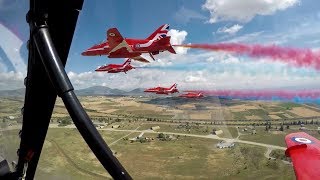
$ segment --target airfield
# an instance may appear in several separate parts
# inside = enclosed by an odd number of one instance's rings
[[[134,179],[294,179],[294,173],[290,159],[283,156],[286,148],[284,139],[285,135],[293,132],[304,131],[319,139],[318,126],[320,127],[320,108],[313,104],[298,104],[289,102],[263,101],[249,101],[225,99],[214,97],[205,97],[201,99],[189,99],[176,97],[158,96],[151,97],[137,96],[81,96],[80,101],[115,155],[129,172]],[[110,178],[88,147],[73,124],[61,100],[58,98],[54,111],[36,175],[36,179],[103,179]],[[20,109],[23,105],[23,98],[15,97],[0,97],[1,137],[0,135],[1,152],[9,156],[11,161],[16,159],[15,153],[19,143],[18,131],[21,126],[21,117]],[[231,147],[220,148],[216,146],[220,143],[235,144]]]

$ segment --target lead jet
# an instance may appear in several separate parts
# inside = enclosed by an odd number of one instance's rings
[[[169,29],[169,24],[165,24],[160,27],[148,37],[145,39],[138,39],[124,38],[120,33],[117,28],[112,28],[107,31],[107,41],[93,46],[81,53],[84,56],[92,56],[105,55],[110,58],[130,58],[142,62],[150,62],[141,56],[143,54],[148,53],[153,60],[155,60],[154,55],[159,54],[159,52],[168,51],[174,54],[177,54],[170,43],[171,36],[166,36]]]
[[[132,66],[131,65],[131,59],[127,59],[123,64],[110,64],[102,66],[101,66],[94,71],[100,72],[115,73],[124,72],[126,75],[126,72],[131,70],[136,68]]]
[[[158,87],[146,89],[144,92],[148,92],[158,94],[163,94],[167,95],[171,93],[172,94],[178,92],[179,92],[177,88],[177,84],[176,83],[171,86],[172,87],[167,88],[158,86]]]

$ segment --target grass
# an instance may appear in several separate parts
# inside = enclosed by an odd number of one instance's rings
[[[247,120],[245,116],[250,116],[250,113],[246,111],[243,111],[239,112],[232,112],[233,119],[237,120],[241,120],[239,121],[243,120]]]
[[[239,139],[244,140],[255,142],[263,143],[268,144],[276,145],[286,147],[285,141],[284,139],[287,134],[294,132],[297,132],[294,130],[286,130],[282,132],[280,131],[275,131],[269,132],[265,131],[265,127],[256,127],[256,134],[251,134],[251,132],[246,133],[248,134],[242,135],[239,138]]]
[[[21,116],[21,109],[23,106],[23,101],[17,100],[12,99],[0,98],[0,117],[6,117],[10,116],[19,117]]]
[[[276,115],[281,118],[284,119],[288,119],[288,117],[286,117],[283,113],[279,113],[277,114],[273,114]]]
[[[293,107],[301,107],[302,105],[296,103],[288,102],[286,103],[280,103],[279,106],[283,108],[285,109],[283,110],[292,110]]]
[[[139,130],[143,130],[152,129],[150,128],[154,126],[158,126],[161,128],[157,130],[154,131],[165,132],[172,132],[190,134],[188,133],[192,134],[207,135],[211,133],[214,127],[214,126],[199,126],[194,124],[190,124],[189,127],[181,126],[179,128],[179,124],[162,124],[152,123],[148,124],[144,123],[139,129]],[[185,125],[185,123],[184,123],[180,125]]]
[[[253,115],[261,117],[263,119],[269,119],[271,118],[267,115],[269,114],[266,110],[260,109],[250,109],[246,111],[249,111],[250,114]]]
[[[134,178],[135,179],[213,179],[256,179],[294,179],[294,174],[291,166],[284,165],[280,160],[272,161],[268,161],[263,154],[267,149],[243,144],[236,144],[235,149],[217,149],[215,145],[217,141],[210,139],[206,139],[181,136],[178,140],[166,141],[161,141],[155,140],[151,142],[141,143],[132,143],[122,140],[111,146],[112,150],[117,153],[116,155]],[[40,160],[36,177],[38,179],[106,179],[97,176],[91,175],[82,171],[84,169],[93,173],[108,176],[108,175],[90,150],[76,129],[49,129],[47,137],[50,141],[46,141],[44,147]],[[282,133],[274,133],[266,132],[264,127],[256,127],[257,134],[253,135],[240,131],[246,135],[240,136],[240,139],[269,144],[277,145],[285,147],[284,136],[289,133],[299,130],[286,130]],[[234,117],[239,120],[246,119],[245,116],[255,115],[264,118],[269,111],[279,112],[278,116],[283,118],[283,113],[287,113],[297,118],[297,115],[286,111],[291,108],[302,106],[292,103],[281,103],[281,105],[270,108],[267,103],[262,105],[263,109],[256,109],[233,113]],[[146,117],[167,119],[173,117],[163,112],[156,112],[152,110],[140,110],[133,106],[129,107],[111,107],[117,109],[120,117],[128,116],[128,120],[136,115]],[[220,137],[233,138],[237,137],[237,129],[234,127],[224,127],[211,125],[205,126],[198,126],[191,123],[190,133],[194,134],[205,135],[209,134],[213,128],[221,129],[225,132]],[[0,144],[4,144],[11,154],[12,159],[16,158],[16,150],[19,144],[18,131],[6,131],[6,134],[0,138]],[[22,107],[23,102],[1,99],[0,108],[0,117],[14,114],[20,114],[20,107]],[[176,124],[161,124],[151,123],[142,125],[138,130],[143,130],[158,125],[161,127],[158,131],[188,133],[187,128],[182,128],[178,129]],[[108,143],[114,142],[130,132],[113,132],[100,130],[101,134]],[[93,111],[88,112],[99,117],[103,117],[104,113],[98,112],[104,108],[117,103],[105,98],[106,102],[94,107],[87,106]],[[113,123],[122,125],[121,129],[135,129],[142,122],[129,122],[125,119],[124,121]],[[283,151],[272,151],[271,156],[282,158]],[[320,139],[320,134],[316,132],[306,132]],[[57,111],[62,113],[67,111],[58,105]],[[143,136],[156,137],[158,134],[149,134],[147,133]],[[128,138],[139,135],[141,133],[133,133]],[[88,98],[83,101],[93,101],[95,100]],[[95,107],[99,107],[101,109],[96,112]],[[68,155],[69,159],[62,153],[63,152]],[[71,159],[74,164],[70,163]]]
[[[112,146],[113,152],[117,152],[116,156],[128,171],[134,179],[211,179],[213,176],[216,179],[294,179],[294,174],[291,166],[286,166],[280,161],[268,161],[264,156],[265,148],[240,144],[236,144],[235,149],[217,149],[215,146],[218,141],[210,139],[206,139],[180,136],[178,140],[164,141],[155,140],[150,142],[142,143],[132,143],[122,140]],[[108,175],[86,145],[76,129],[49,129],[47,138],[51,141],[46,141],[43,150],[36,175],[36,179],[106,179],[100,177],[88,174],[77,169],[61,152],[52,141],[56,142],[76,165],[90,172],[106,176]],[[101,131],[102,135],[107,142],[110,143],[129,133]],[[158,135],[145,133],[146,137],[155,137]],[[134,133],[129,136],[130,138],[138,135],[140,133]],[[15,135],[16,132],[11,131],[9,135]]]
[[[42,171],[49,176],[54,177],[59,174],[63,174],[72,175],[73,179],[78,179],[78,177],[85,176],[81,179],[106,179],[99,176],[108,176],[104,169],[86,144],[76,129],[49,129],[46,144],[40,159],[40,164],[43,168]],[[121,132],[114,132],[102,131],[100,132],[108,144],[120,138],[129,133]],[[77,169],[77,167],[84,169],[93,173],[98,174],[98,176],[92,176]],[[69,162],[68,158],[65,157],[63,153],[67,154],[72,161],[75,165]]]
[[[270,156],[275,158],[279,160],[286,160],[287,161],[291,159],[287,157],[286,158],[285,151],[283,150],[273,150],[270,154]]]
[[[216,128],[219,129],[223,131],[224,133],[220,135],[218,135],[219,137],[228,138],[236,138],[238,136],[238,132],[236,128],[237,127],[227,127],[229,126],[221,127],[222,126]]]
[[[123,141],[112,147],[117,150],[119,159],[128,170],[134,179],[211,179],[213,176],[216,179],[261,179],[265,178],[278,179],[293,179],[294,174],[291,166],[286,166],[280,161],[275,161],[272,165],[264,156],[265,149],[253,146],[243,145],[238,145],[233,149],[225,149],[223,150],[215,148],[217,141],[190,137],[181,137],[177,140],[167,141],[160,141],[156,140],[148,143],[130,143]],[[157,136],[153,134],[145,134],[148,136]]]
[[[266,110],[260,109],[247,109],[249,110],[238,112],[232,112],[233,116],[234,119],[237,120],[245,120],[247,119],[246,116],[257,116],[261,118],[262,119],[270,119],[269,115],[268,117],[268,112]]]

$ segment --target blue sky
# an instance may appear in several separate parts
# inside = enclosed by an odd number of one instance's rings
[[[137,69],[125,74],[111,74],[97,73],[92,71],[98,66],[108,63],[122,63],[125,59],[110,59],[106,57],[81,57],[81,52],[92,45],[106,39],[106,29],[113,27],[117,27],[124,37],[145,38],[161,25],[169,22],[171,30],[172,43],[199,43],[238,42],[252,44],[276,44],[280,46],[286,46],[302,48],[310,48],[316,51],[320,49],[320,1],[308,0],[248,0],[244,1],[224,0],[196,0],[192,1],[182,0],[174,1],[170,0],[156,1],[145,0],[133,1],[122,1],[112,0],[106,1],[86,0],[79,18],[66,69],[75,87],[79,89],[95,85],[101,85],[123,89],[133,89],[137,87],[148,87],[160,84],[165,86],[177,82],[182,89],[237,89],[250,88],[254,89],[291,88],[319,88],[320,73],[312,68],[299,68],[276,62],[271,62],[266,59],[254,59],[244,56],[237,56],[219,52],[209,52],[198,50],[177,49],[178,55],[163,53],[155,57],[158,60],[147,65],[139,63],[133,63],[146,68]],[[0,89],[13,89],[22,87],[22,80],[25,75],[26,54],[25,43],[28,38],[28,27],[25,21],[25,16],[28,6],[28,2],[15,0],[0,0],[0,35],[8,37],[9,41],[0,40]],[[22,41],[17,41],[16,36]]]

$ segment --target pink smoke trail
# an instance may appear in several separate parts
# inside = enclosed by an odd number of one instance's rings
[[[286,100],[305,101],[320,100],[320,90],[202,90],[198,91],[187,91],[190,92],[202,92],[204,95],[209,96],[217,96],[230,98],[241,99],[263,100]]]
[[[277,61],[284,62],[297,67],[308,67],[306,68],[312,67],[316,69],[316,70],[320,70],[320,51],[314,52],[309,49],[303,49],[293,48],[281,47],[274,45],[267,46],[259,45],[249,45],[237,43],[221,43],[217,44],[199,44],[177,45],[173,45],[176,46],[190,48],[194,48],[207,50],[218,51],[223,51],[237,54],[242,55],[246,55],[252,57],[258,58],[265,57],[269,58],[272,60]]]

